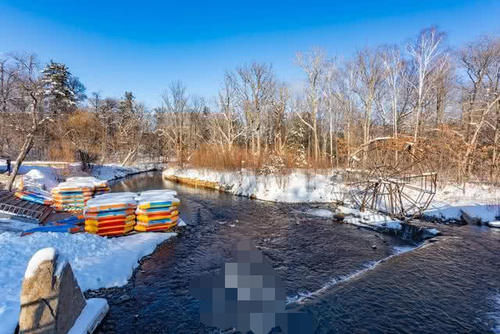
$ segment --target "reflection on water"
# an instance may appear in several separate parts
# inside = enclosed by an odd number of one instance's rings
[[[312,314],[319,324],[318,333],[387,332],[447,333],[454,332],[491,332],[498,324],[498,305],[495,300],[500,293],[500,234],[490,229],[467,226],[438,226],[445,235],[435,242],[416,248],[396,238],[334,222],[329,219],[304,214],[311,206],[271,203],[251,200],[211,191],[180,186],[163,180],[158,172],[125,180],[113,186],[113,191],[137,191],[167,187],[176,189],[181,200],[180,215],[189,225],[179,237],[160,246],[154,254],[145,261],[127,288],[131,298],[130,302],[111,303],[111,310],[103,328],[119,332],[144,332],[185,333],[212,332],[198,321],[199,301],[189,293],[189,280],[202,274],[219,273],[223,263],[231,260],[231,250],[238,241],[250,238],[266,256],[284,283],[290,309],[303,311]]]

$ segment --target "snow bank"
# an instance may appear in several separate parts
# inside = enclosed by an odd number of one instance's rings
[[[88,174],[82,172],[79,163],[44,162],[28,161],[20,167],[19,175],[22,175],[25,184],[31,184],[46,190],[50,190],[58,185],[64,179],[60,174],[60,173],[64,167],[69,167],[69,174],[79,176],[88,176]],[[129,175],[151,170],[156,166],[153,164],[142,164],[131,167],[125,167],[114,164],[108,164],[104,165],[95,165],[90,174],[98,179],[108,181],[124,177]],[[0,163],[0,170],[4,170],[6,167],[4,162],[2,166]],[[61,165],[61,168],[48,166],[45,164],[52,164],[55,166]],[[16,184],[20,183],[20,178],[16,178]]]
[[[438,190],[431,205],[424,213],[426,217],[444,220],[460,220],[463,212],[474,219],[479,219],[484,223],[495,221],[500,215],[500,188],[486,185],[468,184],[461,188],[453,185],[448,185],[443,188]]]
[[[138,260],[154,251],[158,244],[176,235],[175,233],[145,233],[110,239],[90,234],[36,233],[24,237],[12,232],[2,232],[0,236],[0,286],[0,334],[13,332],[18,321],[21,284],[29,261],[33,254],[43,247],[54,247],[71,265],[82,291],[107,287],[120,286],[126,284],[133,271],[138,265]]]
[[[99,179],[106,180],[111,180],[121,178],[133,174],[148,170],[152,168],[151,166],[139,167],[125,167],[118,165],[112,164],[107,165],[97,165],[93,167],[91,174],[95,177]]]
[[[106,314],[109,309],[106,299],[100,298],[94,298],[86,300],[86,305],[70,330],[67,334],[83,334],[92,333],[102,320]]]
[[[288,175],[256,175],[251,171],[244,170],[240,171],[218,171],[206,169],[190,169],[168,168],[163,171],[164,177],[173,176],[217,183],[223,190],[233,194],[269,201],[294,203],[307,202],[331,202],[338,201],[349,202],[348,187],[344,184],[342,179],[334,170],[313,174],[309,174],[303,171],[297,170]],[[472,184],[466,184],[465,188],[452,185],[439,189],[431,205],[424,213],[427,217],[445,220],[461,220],[462,210],[472,218],[479,218],[485,223],[500,219],[500,187]],[[368,219],[368,223],[388,223],[383,215],[375,215]],[[363,225],[367,222],[364,218]],[[396,226],[396,222],[391,223]]]
[[[251,197],[263,200],[279,202],[295,203],[304,202],[330,202],[339,200],[342,195],[345,191],[343,184],[336,181],[333,171],[328,171],[323,174],[310,174],[300,171],[295,171],[288,175],[256,175],[250,171],[239,171],[233,172],[217,171],[205,169],[185,169],[169,168],[164,170],[163,176],[174,176],[218,183],[225,191],[237,195]]]
[[[23,173],[23,170],[30,169],[23,175],[23,179],[26,184],[33,184],[47,190],[57,186],[60,178],[54,168],[49,167],[35,166],[21,166],[21,173]]]

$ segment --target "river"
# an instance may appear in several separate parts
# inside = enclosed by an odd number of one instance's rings
[[[174,238],[159,246],[153,254],[143,260],[126,287],[87,292],[87,296],[104,296],[110,301],[110,311],[98,331],[107,333],[218,333],[199,322],[199,301],[192,296],[189,289],[189,281],[202,274],[217,273],[226,261],[231,261],[231,250],[239,240],[251,239],[270,261],[275,271],[284,283],[290,309],[309,313],[317,323],[317,333],[500,333],[500,230],[476,226],[429,225],[439,229],[443,234],[430,242],[419,244],[304,213],[311,207],[328,209],[328,205],[283,204],[253,200],[207,190],[185,187],[162,180],[160,173],[148,173],[123,180],[113,186],[112,191],[137,191],[162,188],[171,188],[177,191],[181,200],[180,215],[188,225]]]

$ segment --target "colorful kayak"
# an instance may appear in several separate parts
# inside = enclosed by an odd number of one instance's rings
[[[160,213],[144,215],[139,215],[137,216],[137,220],[143,222],[151,222],[159,220],[170,219],[171,219],[178,216],[178,211],[175,211],[171,212]]]
[[[43,197],[35,195],[36,194],[30,194],[22,192],[15,192],[15,196],[21,199],[39,204],[46,205],[50,205],[53,203],[52,200],[48,200],[43,198]]]
[[[139,203],[138,208],[141,209],[146,209],[164,207],[168,208],[169,207],[173,206],[177,206],[181,205],[179,200],[175,198],[171,198],[164,201],[158,200],[160,201],[151,201],[143,203]]]
[[[135,214],[134,213],[134,208],[124,210],[116,211],[91,212],[86,212],[84,213],[86,218],[89,219],[93,219],[98,220],[106,218],[113,218],[124,217]]]
[[[114,218],[100,220],[86,219],[85,222],[86,225],[101,226],[116,224],[122,224],[135,221],[135,215],[131,215],[123,218]]]
[[[159,207],[146,209],[142,209],[138,208],[136,211],[137,216],[138,215],[143,214],[148,215],[152,213],[156,213],[160,212],[163,213],[168,212],[172,212],[178,210],[178,207],[176,206],[172,206],[170,207]]]
[[[129,232],[133,230],[135,224],[134,222],[130,222],[130,223],[120,225],[120,226],[97,227],[89,225],[85,225],[85,231],[90,233],[102,235],[109,235],[110,233],[115,235],[128,233]]]
[[[137,231],[142,232],[162,231],[165,231],[170,229],[176,226],[178,222],[171,222],[173,223],[165,224],[146,225],[142,225],[138,224],[133,228]]]
[[[178,216],[173,216],[175,217],[162,219],[146,222],[141,221],[137,221],[137,225],[146,226],[152,226],[156,225],[169,224],[176,223],[178,220]]]

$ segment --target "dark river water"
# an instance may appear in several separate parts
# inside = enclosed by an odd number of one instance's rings
[[[413,242],[335,222],[330,219],[307,215],[305,211],[312,207],[329,208],[325,205],[281,204],[253,200],[207,190],[190,188],[163,181],[159,173],[149,173],[127,179],[113,186],[113,191],[137,191],[161,188],[174,188],[181,198],[180,215],[188,225],[177,236],[160,245],[152,255],[145,258],[126,287],[93,291],[87,295],[104,296],[110,301],[110,312],[98,331],[109,333],[218,333],[212,328],[208,328],[199,321],[199,301],[190,294],[189,282],[200,275],[219,272],[225,262],[231,261],[233,247],[238,241],[249,239],[266,255],[285,287],[289,309],[309,313],[317,323],[316,333],[500,333],[500,230],[474,226],[452,226],[421,223],[439,229],[443,234],[429,242],[417,245]]]

